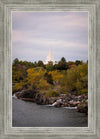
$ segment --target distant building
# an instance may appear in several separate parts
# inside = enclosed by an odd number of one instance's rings
[[[47,63],[52,62],[54,65],[55,63],[54,58],[52,53],[51,46],[49,47],[49,51],[45,64],[49,64]]]

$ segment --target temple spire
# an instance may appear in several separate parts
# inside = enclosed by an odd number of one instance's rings
[[[51,45],[49,47],[49,51],[45,64],[48,64],[48,62],[53,62],[54,65],[54,59],[52,54]]]

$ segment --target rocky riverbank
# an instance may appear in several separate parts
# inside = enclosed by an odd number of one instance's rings
[[[40,94],[38,90],[31,91],[29,90],[23,90],[19,92],[16,92],[15,94],[18,99],[19,99],[27,101],[31,101],[41,105],[50,105],[56,107],[75,107],[77,112],[85,113],[88,114],[88,94],[85,94],[78,96],[70,94],[61,94],[57,97],[45,97],[44,95]]]

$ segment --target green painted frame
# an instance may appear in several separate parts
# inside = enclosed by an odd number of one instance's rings
[[[19,138],[36,139],[45,139],[49,138],[56,139],[82,139],[86,138],[91,139],[99,139],[100,137],[100,132],[99,134],[100,126],[100,115],[99,117],[100,112],[99,105],[100,107],[100,102],[99,100],[100,96],[99,92],[100,88],[99,82],[100,84],[100,70],[99,72],[100,65],[99,60],[100,62],[100,46],[99,48],[100,41],[99,36],[100,38],[100,16],[99,18],[100,12],[100,1],[98,0],[92,1],[94,0],[40,0],[0,0],[0,43],[1,41],[0,50],[0,68],[1,70],[0,75],[1,79],[0,86],[1,87],[0,92],[0,138],[3,139],[15,139]],[[26,127],[12,127],[12,73],[12,57],[11,36],[11,12],[14,11],[88,11],[89,19],[89,23],[88,38],[89,42],[88,53],[88,81],[89,79],[88,86],[89,106],[88,123],[88,127]]]

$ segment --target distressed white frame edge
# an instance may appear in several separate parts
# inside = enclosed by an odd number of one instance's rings
[[[84,132],[89,133],[89,128],[84,127],[80,127],[80,128],[76,127],[63,127],[65,128],[61,127],[61,128],[59,127],[55,128],[57,127],[36,127],[38,128],[34,127],[33,128],[31,127],[26,127],[26,129],[24,127],[22,131],[22,129],[22,127],[18,128],[16,127],[12,127],[12,129],[15,129],[14,132],[15,130],[20,132],[21,130],[21,135],[23,130],[24,131],[25,129],[25,134],[27,134],[26,130],[28,129],[29,128],[28,132],[30,132],[32,129],[32,132],[35,131],[36,133],[37,135],[37,131],[41,132],[43,132],[39,135],[44,134],[43,131],[47,133],[47,131],[52,134],[53,134],[53,130],[55,133],[56,128],[57,130],[56,132],[58,132],[57,135],[59,134],[63,134],[63,136],[65,132],[64,130],[67,129],[67,131],[69,132],[71,130],[71,133],[72,135],[72,130],[76,128],[78,129],[79,132],[78,135],[82,133],[79,130],[81,128],[82,130],[83,132],[84,130],[86,131]],[[10,90],[9,94],[7,94],[9,95],[4,97],[6,98],[7,96],[7,99],[5,99],[6,109],[7,107],[6,112],[8,116],[8,119],[6,116],[5,122],[6,120],[5,125],[5,129],[8,128],[6,131],[5,133],[7,134],[7,130],[9,134],[9,129],[10,129],[9,124],[10,124],[12,119],[10,119],[11,115],[11,104],[12,104],[10,99],[12,99],[11,96],[11,83],[10,81],[8,88],[9,88],[7,92]],[[20,8],[18,8],[20,6],[16,5],[19,6],[16,8],[16,6],[10,9],[11,8],[7,8],[12,6],[8,5],[9,6],[5,7],[6,14],[5,18],[6,22],[5,20],[6,24],[8,22],[7,26],[4,27],[8,29],[7,30],[6,35],[9,31],[9,33],[10,34],[11,29],[9,25],[10,25],[11,21],[11,11],[17,9],[15,10],[17,11],[21,11],[23,8],[23,12],[25,7],[25,11],[27,7],[28,11],[30,11],[30,7],[34,6],[33,5],[29,5],[28,8],[26,4],[24,8],[24,6]],[[10,58],[11,54],[11,43],[10,39],[11,41],[10,35],[6,38],[8,39],[4,42],[9,42],[8,45],[7,49],[7,53],[9,53],[9,58]],[[89,42],[90,44],[90,48],[91,46],[89,53],[90,51],[90,56],[92,52],[93,53],[91,49],[92,48],[93,50],[92,45],[94,43],[91,43],[91,38],[93,37],[91,32],[91,27],[93,27],[92,22],[89,27],[90,29],[90,33],[89,33],[90,35],[91,33]],[[93,15],[92,17],[94,11],[93,10],[95,9],[90,9],[90,6],[89,8],[89,16],[90,20],[94,20],[92,19]],[[81,7],[78,6],[78,7],[70,10],[73,11],[71,10],[75,11],[83,11],[83,9],[87,11],[85,8]],[[90,117],[88,116],[91,120],[88,121],[89,125],[94,123],[91,123],[92,119],[93,118],[95,117]],[[43,10],[44,12],[44,10],[45,5],[40,11]],[[91,102],[91,98],[90,100],[91,95],[90,94],[89,101],[90,102]],[[95,127],[90,125],[90,128],[92,128]],[[35,6],[36,9],[39,6],[40,5]],[[91,88],[93,88],[92,84],[90,84],[91,86]],[[91,113],[91,109],[88,110],[90,110],[89,115]],[[34,10],[34,8],[31,8],[31,10]],[[63,6],[66,8],[66,7],[64,4]],[[9,99],[9,101],[7,101],[8,97]],[[60,132],[61,130],[61,129],[64,131]],[[53,9],[53,11],[56,11],[56,10]],[[57,11],[60,11],[59,8]],[[11,63],[7,62],[8,63],[11,65]],[[69,5],[70,7],[71,9],[71,5]],[[92,8],[94,7],[92,4]],[[91,74],[89,77],[91,78]],[[9,80],[11,77],[8,78],[8,79]],[[74,135],[75,133],[73,131],[73,133]],[[51,7],[50,7],[51,9],[53,8]],[[9,59],[9,62],[10,60],[12,59]],[[94,78],[93,75],[92,78]],[[92,89],[91,92],[93,92]],[[6,104],[8,102],[10,103]],[[89,124],[89,121],[91,122]],[[77,130],[75,131],[76,133],[77,131]],[[32,134],[36,134],[34,133],[32,133]],[[7,14],[9,14],[10,12],[10,15]],[[93,62],[92,60],[91,63]],[[92,105],[91,103],[90,106]],[[58,130],[59,129],[60,129],[60,131]],[[84,8],[82,9],[80,8]],[[69,11],[68,9],[67,11]],[[69,129],[71,129],[69,130],[69,131],[68,130]],[[85,129],[86,129],[88,130],[85,130]],[[91,129],[90,131],[92,131]],[[68,133],[66,134],[68,135]],[[60,5],[61,7],[61,4]],[[7,84],[8,86],[8,83]],[[18,132],[17,133],[18,135]]]

